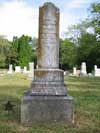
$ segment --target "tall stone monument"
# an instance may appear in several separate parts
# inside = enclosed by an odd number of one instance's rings
[[[24,123],[44,122],[54,122],[58,121],[73,122],[73,98],[67,94],[66,89],[66,87],[64,83],[64,78],[63,71],[59,69],[59,10],[54,4],[50,3],[46,3],[41,7],[39,9],[39,30],[38,49],[38,67],[39,68],[34,71],[34,79],[32,82],[30,91],[26,93],[22,99],[21,106],[21,122]]]

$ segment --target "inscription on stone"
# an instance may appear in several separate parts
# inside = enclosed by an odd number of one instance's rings
[[[44,9],[44,7],[40,7],[40,12],[39,19],[40,23],[39,27],[40,25],[39,32],[39,40],[38,57],[38,64],[39,68],[43,68],[52,69],[59,68],[59,9],[57,8],[53,5],[47,4],[47,6],[46,4]],[[44,51],[41,51],[42,50]]]

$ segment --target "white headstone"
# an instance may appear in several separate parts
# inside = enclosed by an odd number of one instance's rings
[[[100,69],[99,67],[98,69],[96,64],[94,67],[94,75],[96,76],[100,76]]]
[[[31,62],[29,64],[29,78],[33,79],[34,77],[34,64],[35,63]]]
[[[28,67],[24,66],[23,73],[28,73],[27,68]]]
[[[9,69],[7,73],[10,74],[14,73],[13,72],[13,68],[12,64],[9,64]]]
[[[36,66],[36,69],[38,69],[38,63]]]
[[[15,73],[21,73],[21,67],[20,66],[16,66],[15,69]]]
[[[97,70],[97,65],[94,65],[94,69]]]
[[[83,75],[87,75],[86,67],[86,63],[84,62],[82,62],[81,67],[81,72]]]
[[[73,69],[73,75],[77,75],[77,70],[75,66]]]

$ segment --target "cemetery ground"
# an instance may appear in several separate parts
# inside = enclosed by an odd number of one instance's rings
[[[83,77],[65,76],[65,83],[66,83],[68,87],[68,94],[74,97],[75,108],[74,112],[75,116],[75,120],[74,124],[60,123],[51,123],[53,124],[47,123],[43,124],[39,123],[30,125],[22,124],[20,122],[20,104],[23,93],[29,89],[31,81],[27,79],[27,76],[22,74],[18,74],[14,75],[8,75],[0,77],[0,133],[68,133],[99,133],[100,131],[100,78],[93,77],[89,78],[87,77]],[[13,111],[6,111],[5,109],[5,105],[9,99],[9,102],[10,100],[12,104],[15,105]]]

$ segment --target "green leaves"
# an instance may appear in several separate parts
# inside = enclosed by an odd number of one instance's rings
[[[66,39],[64,41],[63,39],[60,43],[60,64],[63,69],[72,69],[73,66],[75,62],[76,52],[76,46],[74,45],[75,44],[70,41],[71,40]]]

